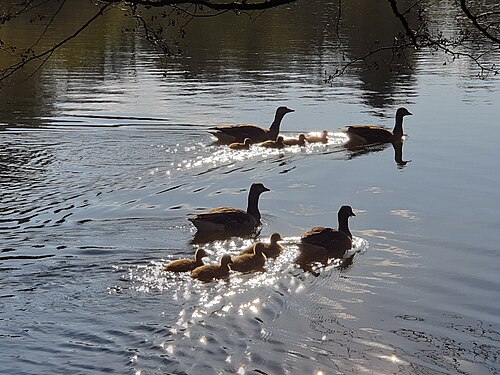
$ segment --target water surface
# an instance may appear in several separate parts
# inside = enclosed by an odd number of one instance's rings
[[[65,52],[105,45],[106,59],[99,52],[70,62],[61,54],[34,79],[0,91],[4,105],[0,117],[0,229],[1,235],[0,340],[2,374],[80,373],[187,374],[360,374],[498,374],[500,332],[497,267],[499,195],[497,105],[500,99],[498,78],[477,79],[474,66],[442,64],[444,56],[415,53],[412,69],[400,72],[374,71],[360,67],[327,85],[322,72],[341,58],[331,44],[331,15],[312,3],[308,18],[293,7],[286,18],[280,12],[267,12],[254,23],[234,16],[195,24],[183,57],[169,61],[166,75],[156,55],[146,44],[107,32],[95,35],[114,43],[98,43],[97,36],[87,35]],[[213,263],[224,253],[235,254],[253,239],[237,238],[200,244],[192,242],[195,232],[185,215],[195,211],[224,205],[245,208],[248,188],[253,181],[262,181],[271,191],[262,195],[263,226],[258,238],[265,240],[276,230],[285,238],[286,253],[266,265],[266,273],[233,276],[226,282],[203,284],[162,272],[163,265],[171,259],[192,255],[197,247],[205,247]],[[297,110],[284,118],[282,130],[286,137],[328,129],[331,142],[284,150],[237,152],[213,145],[207,127],[220,124],[248,122],[268,125],[280,104]],[[308,273],[294,265],[299,234],[317,225],[335,226],[337,209],[349,203],[357,212],[350,225],[357,242],[346,260]],[[404,105],[415,115],[405,119],[404,165],[397,165],[391,145],[352,151],[344,148],[339,128],[352,123],[378,123],[392,127],[394,111]],[[259,39],[231,39],[230,25],[258,35]],[[216,37],[210,45],[196,28],[210,27]],[[350,48],[355,51],[359,38],[354,32]],[[375,20],[367,28],[377,30]]]

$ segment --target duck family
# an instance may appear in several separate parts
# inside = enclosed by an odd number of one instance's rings
[[[258,143],[277,139],[279,132],[281,123],[284,117],[287,113],[294,112],[294,110],[284,106],[282,106],[277,108],[273,122],[268,129],[255,125],[244,124],[219,126],[209,128],[209,132],[217,138],[217,143],[222,144],[228,144],[240,142],[244,142],[246,138],[250,139],[252,143]]]
[[[251,272],[264,271],[267,259],[279,257],[286,248],[280,243],[284,240],[279,233],[272,233],[268,243],[259,241],[240,251],[239,255],[233,256],[226,254],[221,257],[219,263],[211,264],[203,264],[203,258],[209,256],[204,249],[197,249],[193,259],[182,259],[174,260],[164,267],[164,271],[173,273],[191,272],[191,277],[205,282],[228,278],[231,272]],[[210,129],[211,133],[216,136],[219,143],[227,145],[234,150],[245,150],[254,145],[261,147],[282,149],[286,146],[304,146],[308,143],[328,143],[328,131],[324,130],[318,135],[299,134],[298,138],[285,138],[279,134],[280,124],[286,114],[295,111],[287,107],[278,107],[274,120],[269,129],[253,125],[218,126]],[[326,263],[329,258],[343,258],[348,250],[352,249],[353,237],[349,227],[349,220],[357,215],[350,205],[342,205],[337,213],[337,228],[316,226],[302,234],[298,245],[299,251],[296,263],[306,270],[314,262]],[[255,233],[261,224],[261,214],[259,210],[259,201],[261,194],[271,190],[259,182],[251,184],[248,193],[246,210],[225,206],[189,215],[188,219],[196,228],[198,233],[218,233],[227,237],[238,235]],[[402,161],[403,118],[413,114],[401,106],[396,112],[394,127],[392,131],[380,126],[368,125],[349,125],[345,131],[350,141],[357,144],[392,143],[396,153],[396,161]]]
[[[197,249],[195,253],[195,259],[184,259],[174,260],[164,267],[164,271],[176,273],[181,272],[191,272],[191,277],[204,282],[228,278],[231,271],[243,273],[265,271],[265,265],[268,259],[280,256],[286,248],[280,242],[284,241],[279,233],[275,232],[269,237],[269,244],[259,241],[244,249],[238,255],[231,257],[228,253],[222,256],[219,263],[205,265],[202,260],[208,254],[202,249]],[[325,263],[330,258],[342,258],[352,246],[352,235],[349,229],[348,221],[350,217],[356,216],[352,208],[345,204],[338,210],[338,229],[317,226],[302,234],[299,245],[299,252],[296,263],[303,268],[307,265],[318,262]]]

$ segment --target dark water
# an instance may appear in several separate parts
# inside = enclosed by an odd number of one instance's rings
[[[442,65],[447,56],[412,55],[413,70],[396,72],[359,67],[329,85],[323,82],[325,71],[341,59],[332,44],[331,14],[312,1],[306,16],[293,7],[289,14],[268,11],[254,22],[235,17],[199,21],[188,34],[183,57],[170,60],[166,76],[150,47],[113,31],[110,20],[102,27],[105,33],[88,34],[63,52],[33,80],[0,90],[3,108],[0,114],[0,276],[0,374],[88,374],[92,373],[171,374],[497,374],[500,370],[500,342],[498,256],[500,194],[498,108],[500,88],[497,78],[476,79],[474,66],[463,61]],[[231,276],[230,281],[203,285],[186,276],[172,276],[161,271],[169,259],[189,256],[202,245],[214,262],[223,253],[235,254],[252,240],[237,238],[205,244],[191,243],[195,232],[185,216],[195,210],[227,205],[244,208],[249,184],[260,180],[272,190],[261,197],[262,239],[277,231],[285,237],[286,253],[267,264],[265,273]],[[274,151],[229,152],[228,148],[212,146],[206,127],[218,124],[247,122],[268,125],[278,105],[287,105],[297,111],[286,116],[281,130],[287,135],[328,129],[332,138],[328,144]],[[298,236],[315,225],[336,226],[336,213],[341,204],[350,204],[358,214],[350,223],[356,242],[348,260],[308,274],[293,264]],[[404,166],[396,164],[392,146],[346,151],[339,128],[351,123],[377,123],[392,126],[395,108],[405,106],[415,115],[405,119],[404,160],[412,160]],[[381,29],[373,19],[364,29],[350,33],[349,49],[355,52],[364,33],[380,32],[382,37],[398,26],[388,24]],[[354,4],[346,7],[346,25],[364,15]],[[228,24],[247,32],[235,40]]]

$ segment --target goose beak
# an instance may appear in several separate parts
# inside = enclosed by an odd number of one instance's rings
[[[289,108],[287,108],[287,112],[293,112],[296,110]]]

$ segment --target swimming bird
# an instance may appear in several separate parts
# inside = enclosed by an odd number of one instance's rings
[[[215,264],[205,265],[195,268],[191,273],[191,277],[197,279],[201,281],[210,281],[214,279],[223,279],[228,277],[230,270],[229,266],[232,262],[231,256],[227,254],[224,254],[221,259],[220,264]]]
[[[351,249],[352,245],[352,235],[348,226],[348,219],[352,216],[356,216],[350,206],[344,205],[338,210],[338,230],[324,227],[315,227],[301,236],[301,244],[308,245],[303,249],[307,252],[307,247],[317,247],[325,249],[328,256],[333,257],[342,257],[347,250]]]
[[[258,146],[259,146],[267,148],[274,148],[281,149],[285,147],[284,140],[285,139],[281,136],[279,136],[275,139],[277,140],[268,140],[264,142],[258,144]]]
[[[372,125],[362,125],[348,126],[346,133],[348,134],[352,142],[365,144],[370,143],[389,143],[401,141],[403,136],[403,117],[413,114],[406,109],[402,107],[397,109],[395,117],[395,126],[391,133],[391,131],[384,127]]]
[[[233,143],[229,144],[229,148],[236,150],[240,150],[244,149],[248,150],[249,149],[252,142],[250,138],[245,138],[243,142],[242,143],[238,142]]]
[[[296,145],[301,146],[305,146],[306,142],[306,138],[304,134],[299,134],[299,135],[298,139],[292,138],[284,139],[283,142],[286,146],[292,146]]]
[[[294,112],[294,110],[284,106],[282,106],[277,108],[274,119],[269,129],[262,128],[256,125],[250,125],[244,124],[236,125],[218,126],[209,128],[209,132],[217,138],[217,143],[222,144],[228,144],[236,142],[243,142],[245,138],[249,138],[254,143],[263,142],[267,140],[275,140],[278,135],[282,119],[288,112]]]
[[[174,260],[164,267],[164,271],[177,272],[186,272],[191,271],[196,268],[204,265],[202,258],[209,256],[205,251],[205,250],[200,248],[196,250],[194,259],[182,259]]]
[[[312,136],[307,136],[306,139],[308,143],[327,143],[328,141],[328,132],[327,130],[323,130],[320,136],[316,136],[310,135]]]
[[[277,242],[282,240],[282,236],[278,233],[273,233],[270,238],[270,244],[264,244],[264,248],[263,251],[264,255],[268,258],[273,258],[279,256],[284,249],[282,245]],[[251,246],[244,250],[240,253],[241,255],[246,254],[254,254],[254,245]]]
[[[230,266],[232,270],[242,272],[247,272],[259,270],[263,270],[265,264],[266,258],[264,253],[265,247],[264,243],[258,242],[254,244],[254,245],[252,254],[244,254],[234,257],[233,257],[231,266]]]
[[[250,188],[248,196],[248,202],[246,211],[230,207],[221,207],[191,215],[188,219],[197,228],[199,232],[243,232],[255,229],[260,223],[261,216],[258,207],[259,198],[262,193],[270,190],[261,183],[253,183]]]

